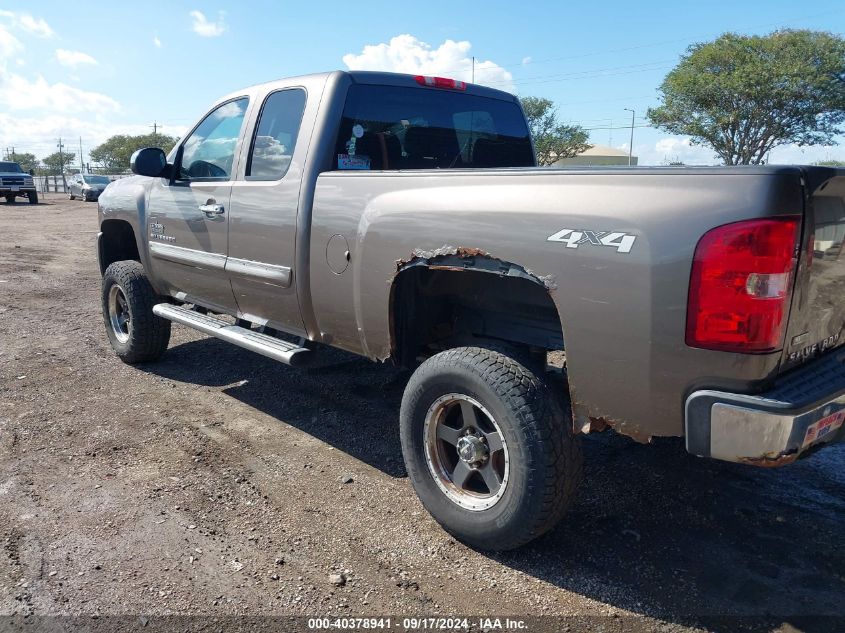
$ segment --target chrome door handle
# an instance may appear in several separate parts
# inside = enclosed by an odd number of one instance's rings
[[[205,204],[198,207],[200,211],[204,213],[208,217],[212,217],[216,215],[222,215],[224,212],[224,206],[221,204],[213,204]]]

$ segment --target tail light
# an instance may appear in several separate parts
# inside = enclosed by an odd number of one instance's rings
[[[704,235],[696,247],[690,282],[686,334],[687,346],[744,353],[764,353],[782,348],[790,295],[797,261],[798,239],[801,216],[783,216],[776,218],[750,220],[717,227]]]
[[[415,76],[417,83],[423,86],[436,88],[466,91],[466,83],[464,82],[452,79],[440,77],[422,76]]]

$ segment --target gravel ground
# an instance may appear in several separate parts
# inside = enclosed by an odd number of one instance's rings
[[[677,440],[642,446],[608,432],[585,441],[586,478],[578,501],[558,529],[519,551],[495,555],[469,549],[444,533],[419,504],[403,471],[396,418],[407,373],[333,350],[321,350],[317,366],[299,371],[176,326],[168,353],[160,363],[126,367],[112,353],[103,330],[95,252],[96,204],[65,200],[54,193],[38,205],[0,205],[0,538],[0,615],[65,615],[348,616],[395,615],[564,616],[565,620],[548,628],[661,631],[708,630],[819,630],[845,622],[804,616],[845,617],[845,444],[782,470],[762,470],[702,460],[687,455]]]

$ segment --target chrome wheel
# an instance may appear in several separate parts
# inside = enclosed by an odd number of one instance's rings
[[[114,334],[118,341],[124,343],[129,340],[131,332],[131,318],[126,297],[121,287],[114,283],[109,290],[107,305],[108,305],[109,320]]]
[[[501,430],[488,410],[476,400],[464,394],[452,393],[438,398],[429,408],[424,423],[425,451],[428,468],[437,485],[448,498],[461,507],[469,510],[478,511],[489,509],[501,499],[507,487],[509,472],[508,450]]]

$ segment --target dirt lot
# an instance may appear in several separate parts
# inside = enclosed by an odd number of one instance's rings
[[[801,616],[845,616],[845,446],[835,447],[781,471],[767,471],[690,458],[674,440],[643,446],[606,433],[586,441],[586,479],[578,503],[557,530],[520,551],[493,555],[472,550],[445,535],[416,500],[402,466],[396,420],[406,373],[327,349],[316,367],[297,371],[177,326],[164,361],[141,367],[123,366],[110,350],[103,329],[95,254],[96,204],[65,200],[54,194],[41,205],[0,205],[0,538],[0,614],[113,615],[117,614],[296,615],[472,615],[571,616],[560,627],[656,631],[707,630],[818,630],[837,627],[834,619],[801,620]],[[343,573],[346,583],[337,587],[328,577]]]

